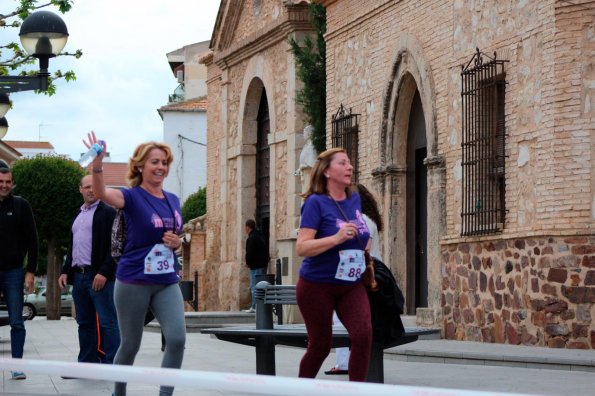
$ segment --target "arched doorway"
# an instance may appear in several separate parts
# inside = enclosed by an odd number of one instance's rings
[[[407,136],[406,163],[406,222],[407,270],[407,311],[413,313],[419,307],[428,307],[427,228],[427,171],[424,161],[427,156],[427,150],[425,120],[422,103],[418,90],[416,88],[410,108]]]
[[[445,206],[445,166],[443,157],[438,154],[435,99],[433,77],[422,48],[414,36],[404,33],[395,42],[394,63],[386,79],[387,83],[384,93],[382,122],[380,126],[379,148],[381,155],[381,165],[372,172],[382,197],[384,216],[387,229],[383,236],[383,254],[403,291],[406,298],[406,314],[420,316],[425,323],[438,323],[441,311],[441,294],[442,276],[440,266],[432,264],[440,262],[441,254],[440,238],[444,235],[446,221]]]
[[[268,137],[270,133],[270,121],[266,90],[263,88],[260,100],[258,111],[257,120],[256,161],[255,183],[256,189],[256,207],[255,220],[259,225],[267,243],[267,251],[269,242],[270,228],[270,150],[268,141]]]

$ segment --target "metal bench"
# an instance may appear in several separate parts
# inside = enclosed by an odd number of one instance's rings
[[[255,347],[256,355],[256,374],[276,375],[275,352],[275,345],[281,345],[306,348],[308,338],[304,324],[273,324],[273,308],[281,305],[296,305],[295,285],[271,285],[267,282],[261,282],[256,285],[256,297],[257,301],[256,314],[256,326],[251,325],[202,329],[201,333],[214,335],[221,340]],[[386,346],[373,341],[367,382],[384,383],[384,370],[383,359],[384,349],[416,341],[420,335],[434,334],[440,331],[436,329],[420,328],[406,328],[403,336]],[[350,346],[349,335],[344,327],[333,326],[332,348]],[[277,315],[283,315],[277,307]]]

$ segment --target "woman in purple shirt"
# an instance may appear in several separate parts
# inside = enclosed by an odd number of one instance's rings
[[[181,368],[185,342],[185,324],[183,300],[178,283],[175,251],[182,245],[178,234],[182,229],[181,211],[178,197],[163,190],[163,183],[173,159],[171,151],[167,145],[155,142],[142,143],[136,148],[129,162],[128,178],[131,188],[121,190],[106,188],[103,178],[102,161],[106,148],[105,142],[100,142],[104,150],[93,162],[93,190],[99,199],[116,208],[122,208],[126,224],[126,240],[123,253],[117,266],[114,296],[121,336],[121,343],[114,360],[114,364],[132,365],[141,343],[145,315],[149,307],[159,322],[166,341],[166,347],[161,367]],[[126,383],[116,383],[114,394],[118,396],[126,393]],[[172,395],[173,387],[161,386],[159,395]],[[87,143],[89,147],[98,141],[92,132]]]
[[[370,309],[367,293],[361,281],[361,276],[365,269],[364,249],[368,244],[370,234],[362,215],[360,198],[357,192],[350,191],[353,168],[345,151],[339,147],[320,153],[312,170],[309,189],[305,194],[299,233],[296,246],[298,255],[305,257],[302,263],[296,288],[297,302],[305,322],[308,335],[308,348],[300,363],[299,377],[314,378],[330,351],[332,339],[332,318],[334,309],[348,331],[351,342],[351,353],[348,370],[350,381],[366,381],[372,338]]]

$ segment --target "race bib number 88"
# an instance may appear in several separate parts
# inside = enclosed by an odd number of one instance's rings
[[[355,281],[359,279],[365,270],[365,264],[364,251],[357,249],[349,249],[345,250],[339,251],[339,263],[335,277],[337,279],[345,281]]]

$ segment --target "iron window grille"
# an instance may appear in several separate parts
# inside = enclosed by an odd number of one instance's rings
[[[332,117],[332,134],[331,138],[332,142],[332,147],[339,147],[345,149],[353,167],[353,178],[355,183],[357,183],[359,171],[358,168],[358,145],[359,123],[359,114],[353,114],[351,107],[348,112],[342,104]]]
[[[461,236],[467,236],[491,234],[503,231],[506,210],[505,201],[505,99],[505,79],[504,64],[509,61],[497,59],[495,51],[493,58],[480,52],[478,48],[477,51],[469,62],[462,66],[461,78],[462,82],[461,96],[462,100],[462,207],[461,215],[462,221]]]

